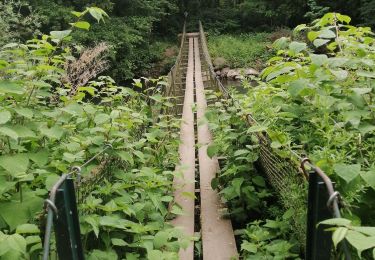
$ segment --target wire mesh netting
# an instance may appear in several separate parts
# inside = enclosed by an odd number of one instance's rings
[[[293,214],[293,227],[292,229],[298,239],[301,246],[304,250],[306,238],[306,218],[307,210],[306,206],[307,198],[307,184],[301,170],[298,166],[296,162],[288,158],[284,158],[277,154],[274,149],[272,149],[270,140],[266,134],[258,133],[257,137],[260,147],[258,164],[271,185],[278,195],[283,206],[287,210],[292,210]],[[199,23],[201,41],[203,54],[210,78],[211,85],[223,94],[224,98],[231,99],[233,104],[236,105],[236,101],[231,95],[228,90],[224,87],[215,73],[208,50],[207,43],[206,34],[201,23]],[[250,115],[247,119],[249,126],[254,124]],[[237,106],[237,109],[241,110],[241,106]]]

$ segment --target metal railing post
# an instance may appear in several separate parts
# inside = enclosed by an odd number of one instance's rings
[[[308,201],[307,222],[306,256],[306,260],[315,260],[330,259],[332,247],[332,239],[331,237],[332,233],[325,231],[326,227],[322,225],[317,226],[321,221],[332,218],[332,213],[327,206],[327,202],[329,197],[326,185],[323,181],[321,177],[314,171],[310,171],[309,176]]]
[[[55,216],[54,221],[54,225],[56,240],[56,245],[59,259],[83,260],[84,256],[82,246],[80,235],[80,230],[76,199],[73,179],[69,176],[63,183],[57,191],[55,204],[58,211],[58,216]]]

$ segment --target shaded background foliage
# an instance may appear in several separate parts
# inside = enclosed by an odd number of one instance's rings
[[[176,36],[180,32],[185,10],[189,13],[188,30],[197,31],[197,20],[202,19],[208,31],[216,33],[245,33],[255,31],[269,31],[282,27],[293,27],[301,23],[308,22],[327,11],[344,13],[352,17],[355,24],[375,26],[375,2],[371,0],[351,0],[347,1],[341,0],[336,1],[322,0],[161,0],[86,0],[79,1],[66,0],[5,0],[0,5],[0,12],[2,19],[0,23],[0,44],[8,43],[10,38],[17,41],[27,40],[34,33],[58,30],[70,21],[71,16],[70,12],[74,10],[81,10],[88,6],[97,6],[104,9],[110,16],[105,25],[93,25],[89,33],[79,32],[74,35],[77,44],[89,47],[103,41],[111,46],[109,54],[110,64],[108,74],[118,82],[123,83],[135,77],[151,76],[156,64],[166,58],[164,54],[166,48],[176,45]],[[171,65],[170,61],[158,66],[156,74],[164,74]]]

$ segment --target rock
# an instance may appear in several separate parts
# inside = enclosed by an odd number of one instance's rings
[[[235,78],[235,77],[240,75],[240,73],[241,75],[240,70],[236,69],[230,69],[227,74],[227,78]]]
[[[237,75],[236,77],[235,75],[235,80],[242,80],[246,78],[242,75]]]
[[[223,68],[226,64],[227,63],[226,59],[221,57],[218,57],[213,60],[213,64],[215,68],[219,69]]]
[[[260,74],[257,70],[250,68],[246,69],[245,68],[244,73],[247,77],[248,76],[252,75],[257,76]]]
[[[218,70],[215,72],[217,76],[221,76],[221,72],[222,71]]]
[[[230,70],[230,68],[226,67],[222,69],[221,72],[221,77],[226,77],[228,73]]]

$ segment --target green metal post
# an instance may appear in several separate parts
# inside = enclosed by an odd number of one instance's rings
[[[327,189],[325,184],[320,177],[315,171],[311,171],[309,175],[308,207],[307,218],[307,228],[306,251],[306,260],[327,260],[331,259],[332,240],[331,236],[331,232],[324,231],[328,226],[321,225],[317,226],[322,220],[328,219],[333,217],[331,212],[327,206],[327,202],[329,197]]]
[[[73,178],[67,178],[60,187],[57,191],[56,198],[56,206],[58,210],[58,216],[54,218],[54,224],[56,239],[57,250],[59,259],[84,260],[84,256],[81,242],[80,237],[80,230],[78,214],[75,194],[74,183]]]

